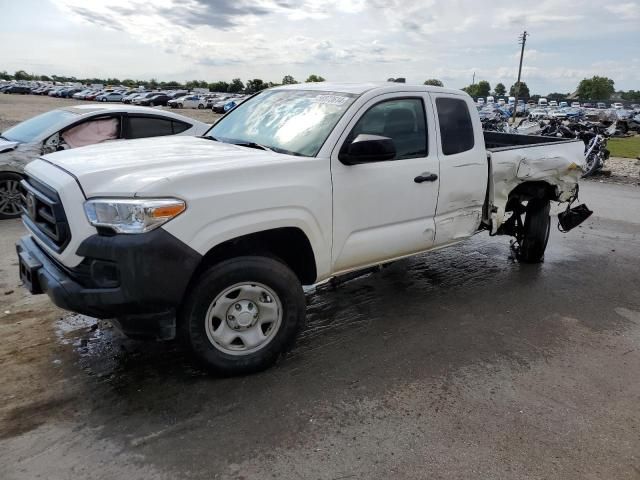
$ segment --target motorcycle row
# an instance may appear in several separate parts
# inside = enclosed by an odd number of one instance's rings
[[[596,116],[579,108],[564,115],[554,115],[553,110],[546,116],[530,115],[519,123],[510,123],[511,113],[509,109],[497,107],[478,110],[484,130],[518,134],[556,137],[566,139],[578,139],[583,141],[585,146],[585,163],[583,177],[592,176],[603,168],[606,161],[610,155],[607,145],[609,138],[628,136],[631,130],[640,131],[640,113],[634,112],[630,114],[620,115],[624,112],[607,111]]]

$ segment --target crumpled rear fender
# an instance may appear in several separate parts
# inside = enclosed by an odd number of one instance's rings
[[[578,182],[582,175],[584,162],[583,154],[584,146],[582,142],[578,141],[491,152],[490,158],[492,172],[491,185],[491,221],[492,231],[496,232],[503,221],[509,199],[519,186],[528,183],[535,183],[539,184],[543,182],[550,187],[546,191],[554,193],[547,195],[551,201],[565,202],[571,199],[576,193]]]

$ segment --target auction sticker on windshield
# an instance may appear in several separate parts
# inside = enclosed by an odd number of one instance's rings
[[[336,105],[341,106],[349,100],[349,97],[334,95],[317,95],[313,100],[318,103]]]

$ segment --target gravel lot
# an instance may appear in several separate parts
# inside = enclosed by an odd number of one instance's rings
[[[0,466],[1,480],[64,479],[368,479],[640,479],[640,285],[637,278],[640,253],[640,188],[585,181],[580,196],[596,212],[584,225],[565,236],[553,229],[544,264],[523,266],[509,259],[508,239],[479,234],[467,243],[395,263],[384,270],[308,296],[308,326],[295,350],[272,370],[247,377],[222,379],[208,376],[174,343],[143,343],[126,340],[106,324],[87,317],[65,314],[51,306],[46,296],[30,296],[18,285],[14,242],[25,232],[19,221],[0,222]],[[0,112],[7,117],[5,96],[0,94]],[[31,102],[30,97],[15,97],[16,101]]]

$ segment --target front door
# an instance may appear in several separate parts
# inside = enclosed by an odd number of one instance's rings
[[[363,106],[345,130],[332,154],[333,208],[333,249],[332,254],[333,272],[340,273],[426,250],[433,246],[435,238],[434,218],[439,188],[439,168],[437,150],[431,141],[435,136],[428,94],[422,92],[408,93],[402,98],[388,94],[376,97]],[[340,150],[359,134],[371,134],[393,138],[397,156],[392,160],[345,166],[338,158]]]

